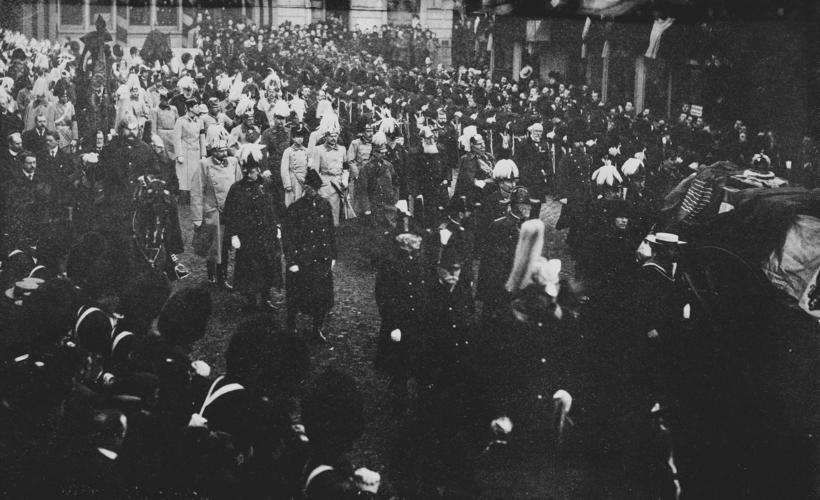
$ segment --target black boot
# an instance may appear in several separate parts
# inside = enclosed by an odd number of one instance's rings
[[[226,290],[231,291],[234,289],[227,281],[227,264],[216,264],[216,274],[217,286]]]
[[[207,261],[206,264],[208,284],[215,285],[217,284],[216,276],[216,272],[217,266],[214,262]]]

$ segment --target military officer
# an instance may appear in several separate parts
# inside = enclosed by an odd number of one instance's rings
[[[471,351],[476,345],[471,333],[475,311],[475,304],[472,291],[472,284],[469,279],[461,279],[463,259],[456,247],[445,247],[436,266],[436,274],[429,281],[424,319],[424,343],[423,347],[425,368],[423,372],[426,385],[435,384],[453,370],[459,369],[455,366],[460,363],[469,362]]]
[[[377,349],[376,367],[391,375],[390,390],[394,397],[397,409],[403,409],[407,403],[408,393],[408,382],[418,376],[422,341],[421,324],[425,308],[424,301],[428,279],[426,266],[421,256],[422,237],[408,232],[403,232],[393,238],[392,247],[386,256],[377,263],[375,290],[375,297],[381,320],[381,324]]]
[[[508,275],[511,270],[522,223],[530,218],[533,205],[539,202],[530,198],[530,193],[526,187],[520,186],[513,190],[509,200],[509,211],[503,216],[493,221],[487,229],[485,243],[481,249],[478,277],[477,298],[483,302],[482,314],[484,318],[493,318],[502,311],[507,303],[507,296],[504,286]]]
[[[315,339],[326,342],[327,338],[322,329],[323,323],[334,302],[333,279],[333,269],[336,257],[336,247],[332,213],[330,203],[317,192],[323,185],[323,180],[315,170],[308,168],[304,189],[304,196],[294,202],[288,207],[283,226],[283,245],[287,264],[286,283],[287,313],[287,326],[290,332],[295,332],[297,315],[300,312],[311,316],[313,320],[312,333]]]

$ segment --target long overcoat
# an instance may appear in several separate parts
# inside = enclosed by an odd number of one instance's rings
[[[286,287],[288,306],[307,314],[318,314],[326,312],[333,306],[334,300],[332,263],[336,258],[336,247],[333,220],[330,202],[311,192],[290,205],[287,210],[283,225],[283,242],[288,269],[286,275]],[[298,272],[293,272],[289,269],[295,265],[299,267]]]
[[[242,293],[252,293],[265,290],[273,286],[282,287],[281,249],[277,235],[277,221],[272,191],[260,180],[252,180],[246,177],[231,186],[225,202],[224,214],[226,221],[226,235],[229,239],[236,235],[240,241],[240,247],[236,252],[234,279],[233,283],[236,290]]]
[[[375,297],[381,321],[377,350],[376,367],[394,376],[411,376],[418,373],[422,344],[422,319],[424,315],[426,290],[429,279],[427,268],[421,258],[417,257],[411,259],[397,250],[378,262],[375,287]],[[391,338],[391,333],[395,330],[399,330],[401,335],[398,341]]]

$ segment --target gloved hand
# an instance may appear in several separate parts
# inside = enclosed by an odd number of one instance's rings
[[[299,266],[297,265],[293,265],[289,267],[288,270],[289,271],[294,273],[299,272]]]
[[[202,223],[201,219],[200,221],[194,221],[193,224],[195,228],[197,228],[201,227]]]
[[[390,336],[392,341],[396,342],[400,342],[402,337],[400,329],[395,329],[391,332]]]
[[[240,240],[238,236],[234,235],[231,239],[231,244],[234,249],[240,249],[241,245],[241,244]]]
[[[377,494],[380,486],[380,474],[376,472],[363,467],[358,469],[354,473],[355,486],[361,491]]]
[[[333,270],[335,266],[336,261],[334,258],[331,263],[331,270]]]

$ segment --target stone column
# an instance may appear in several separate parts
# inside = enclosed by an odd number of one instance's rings
[[[645,59],[643,55],[639,55],[636,59],[635,66],[635,77],[634,104],[636,113],[642,112],[645,106],[647,68]]]

